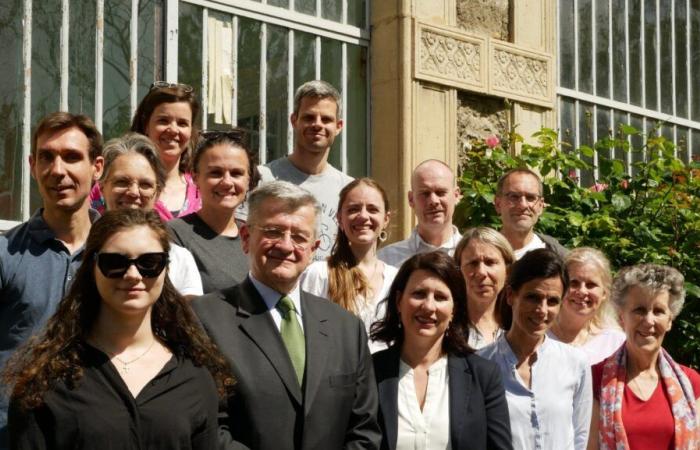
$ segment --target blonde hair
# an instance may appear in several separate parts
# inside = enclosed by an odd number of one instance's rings
[[[568,272],[573,265],[593,265],[602,282],[602,287],[605,294],[594,316],[591,320],[591,324],[599,329],[612,328],[620,328],[615,311],[610,301],[612,282],[611,266],[609,261],[603,252],[595,248],[589,247],[582,247],[571,250],[564,259],[565,267]]]

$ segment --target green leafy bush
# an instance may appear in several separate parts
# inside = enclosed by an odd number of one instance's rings
[[[460,186],[463,196],[455,214],[455,224],[462,229],[481,224],[500,228],[500,220],[493,205],[497,179],[509,169],[527,166],[544,175],[544,194],[547,205],[538,223],[538,230],[555,237],[568,248],[587,246],[599,248],[607,254],[615,270],[625,266],[645,262],[669,265],[677,268],[686,276],[687,302],[665,342],[665,347],[681,362],[700,368],[700,219],[700,163],[694,161],[688,164],[675,157],[675,145],[663,137],[652,134],[645,136],[630,126],[620,125],[618,135],[598,141],[594,147],[582,146],[575,150],[560,142],[556,131],[544,129],[532,136],[538,142],[533,145],[523,142],[522,137],[513,132],[503,144],[494,138],[473,142],[462,156]],[[599,154],[597,160],[598,179],[594,186],[579,186],[577,173],[592,173],[594,167],[586,160],[591,160],[595,151]],[[507,149],[518,143],[522,151],[514,156]],[[642,142],[641,148],[632,148],[630,136]],[[618,158],[605,157],[614,153]]]

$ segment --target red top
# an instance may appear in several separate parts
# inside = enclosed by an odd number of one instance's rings
[[[674,450],[674,423],[669,400],[663,387],[661,379],[650,398],[644,402],[625,386],[622,408],[622,418],[630,449],[639,450]],[[599,402],[604,360],[592,367],[594,398]],[[693,369],[679,365],[689,379],[696,398],[700,398],[700,374]]]

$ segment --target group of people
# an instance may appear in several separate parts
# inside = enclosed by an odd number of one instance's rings
[[[60,449],[65,448],[224,449],[696,449],[700,443],[698,423],[700,375],[675,361],[662,348],[663,339],[684,304],[683,276],[675,269],[646,263],[622,269],[614,279],[606,255],[593,248],[564,249],[554,238],[533,231],[544,206],[542,179],[526,167],[502,175],[494,202],[503,224],[500,230],[480,226],[461,233],[451,222],[460,195],[452,169],[437,159],[422,162],[413,170],[408,200],[417,222],[409,237],[384,247],[390,228],[391,210],[384,187],[370,178],[352,179],[327,163],[330,148],[343,127],[341,97],[329,83],[311,80],[297,89],[291,121],[295,142],[291,154],[260,167],[242,129],[198,131],[199,104],[191,86],[156,82],[137,108],[130,132],[105,144],[89,117],[62,112],[47,115],[35,128],[29,164],[44,204],[29,220],[0,236],[0,371],[6,391],[0,394],[0,449]]]

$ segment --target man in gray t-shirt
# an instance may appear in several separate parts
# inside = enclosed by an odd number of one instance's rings
[[[319,234],[320,244],[315,254],[315,260],[325,260],[329,255],[337,233],[336,215],[340,190],[354,179],[344,174],[328,163],[328,157],[332,144],[343,128],[343,121],[340,117],[341,113],[341,99],[337,90],[330,84],[320,80],[305,82],[297,89],[294,100],[294,111],[289,118],[294,132],[294,147],[291,154],[259,167],[262,183],[274,180],[284,180],[295,184],[311,192],[321,205],[322,211]]]

